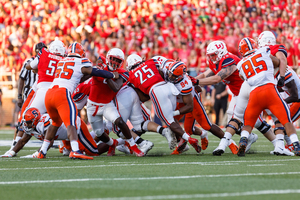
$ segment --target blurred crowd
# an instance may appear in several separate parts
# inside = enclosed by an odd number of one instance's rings
[[[246,37],[256,38],[262,31],[271,30],[277,37],[278,42],[284,44],[288,50],[288,64],[296,70],[298,69],[300,58],[300,0],[189,0],[41,0],[0,0],[0,73],[4,71],[18,73],[24,61],[32,56],[33,45],[41,41],[48,44],[57,36],[67,46],[74,41],[81,42],[87,51],[87,57],[94,63],[100,54],[105,54],[112,47],[120,47],[127,54],[136,53],[147,59],[155,55],[161,55],[169,58],[180,59],[187,63],[189,74],[195,76],[207,68],[205,52],[207,44],[214,40],[224,40],[230,52],[238,55],[238,44],[241,38]]]

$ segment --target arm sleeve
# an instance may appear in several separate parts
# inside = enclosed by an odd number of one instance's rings
[[[112,78],[114,77],[113,73],[109,72],[105,70],[101,70],[97,68],[93,68],[92,71],[91,75],[94,76],[106,78]]]

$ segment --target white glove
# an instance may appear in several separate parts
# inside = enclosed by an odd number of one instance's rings
[[[3,156],[2,154],[0,157],[12,157],[16,156],[16,153],[12,150],[7,151]]]
[[[37,151],[31,155],[22,156],[19,158],[37,158],[37,156],[39,152]]]

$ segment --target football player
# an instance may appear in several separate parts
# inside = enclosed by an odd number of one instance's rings
[[[257,46],[254,40],[250,38],[243,38],[239,44],[239,50],[244,58],[238,63],[237,67],[241,77],[249,83],[251,90],[248,104],[245,111],[244,118],[244,127],[242,128],[241,137],[239,144],[238,156],[245,156],[245,152],[248,140],[249,134],[252,130],[259,114],[265,109],[269,109],[279,120],[284,126],[287,134],[290,138],[293,144],[295,154],[300,156],[300,147],[299,142],[295,128],[292,123],[288,107],[279,94],[278,90],[276,88],[276,82],[274,78],[274,66],[280,66],[280,76],[284,78],[285,70],[286,66],[280,64],[280,60],[270,54],[270,47],[263,47],[257,50]],[[274,153],[281,155],[285,149],[283,141],[285,135],[277,133],[276,138],[282,141],[277,141],[275,146]],[[279,86],[281,80],[279,78]],[[260,100],[264,99],[264,101]]]

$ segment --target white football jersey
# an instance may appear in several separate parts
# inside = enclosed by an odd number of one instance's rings
[[[42,115],[42,116],[35,129],[34,129],[30,132],[24,132],[27,134],[33,136],[38,139],[41,140],[43,140],[45,136],[46,131],[49,127],[52,122],[48,114],[47,114]],[[68,139],[67,130],[67,129],[63,123],[62,124],[58,129],[55,136],[55,140],[64,140]],[[80,130],[81,122],[80,117],[77,116],[77,120],[76,121],[78,129],[77,130],[77,134],[81,133],[80,132]]]
[[[178,91],[179,91],[179,95],[177,97],[177,102],[179,103],[183,103],[182,96],[187,95],[191,93],[194,95],[194,88],[192,83],[188,75],[186,74],[185,74],[183,79],[179,82],[174,84]]]
[[[276,82],[274,78],[274,67],[272,61],[270,57],[270,51],[269,47],[262,47],[254,52],[254,53],[246,57],[245,57],[238,63],[237,67],[239,71],[239,72],[248,83],[251,87],[251,91],[252,90],[259,86],[264,85],[268,83],[276,84]]]
[[[73,57],[66,57],[58,63],[56,72],[55,77],[50,87],[51,89],[54,85],[58,85],[61,88],[67,88],[72,94],[75,89],[83,76],[83,72],[82,74],[81,69],[83,67],[92,67],[92,63],[87,58]]]

